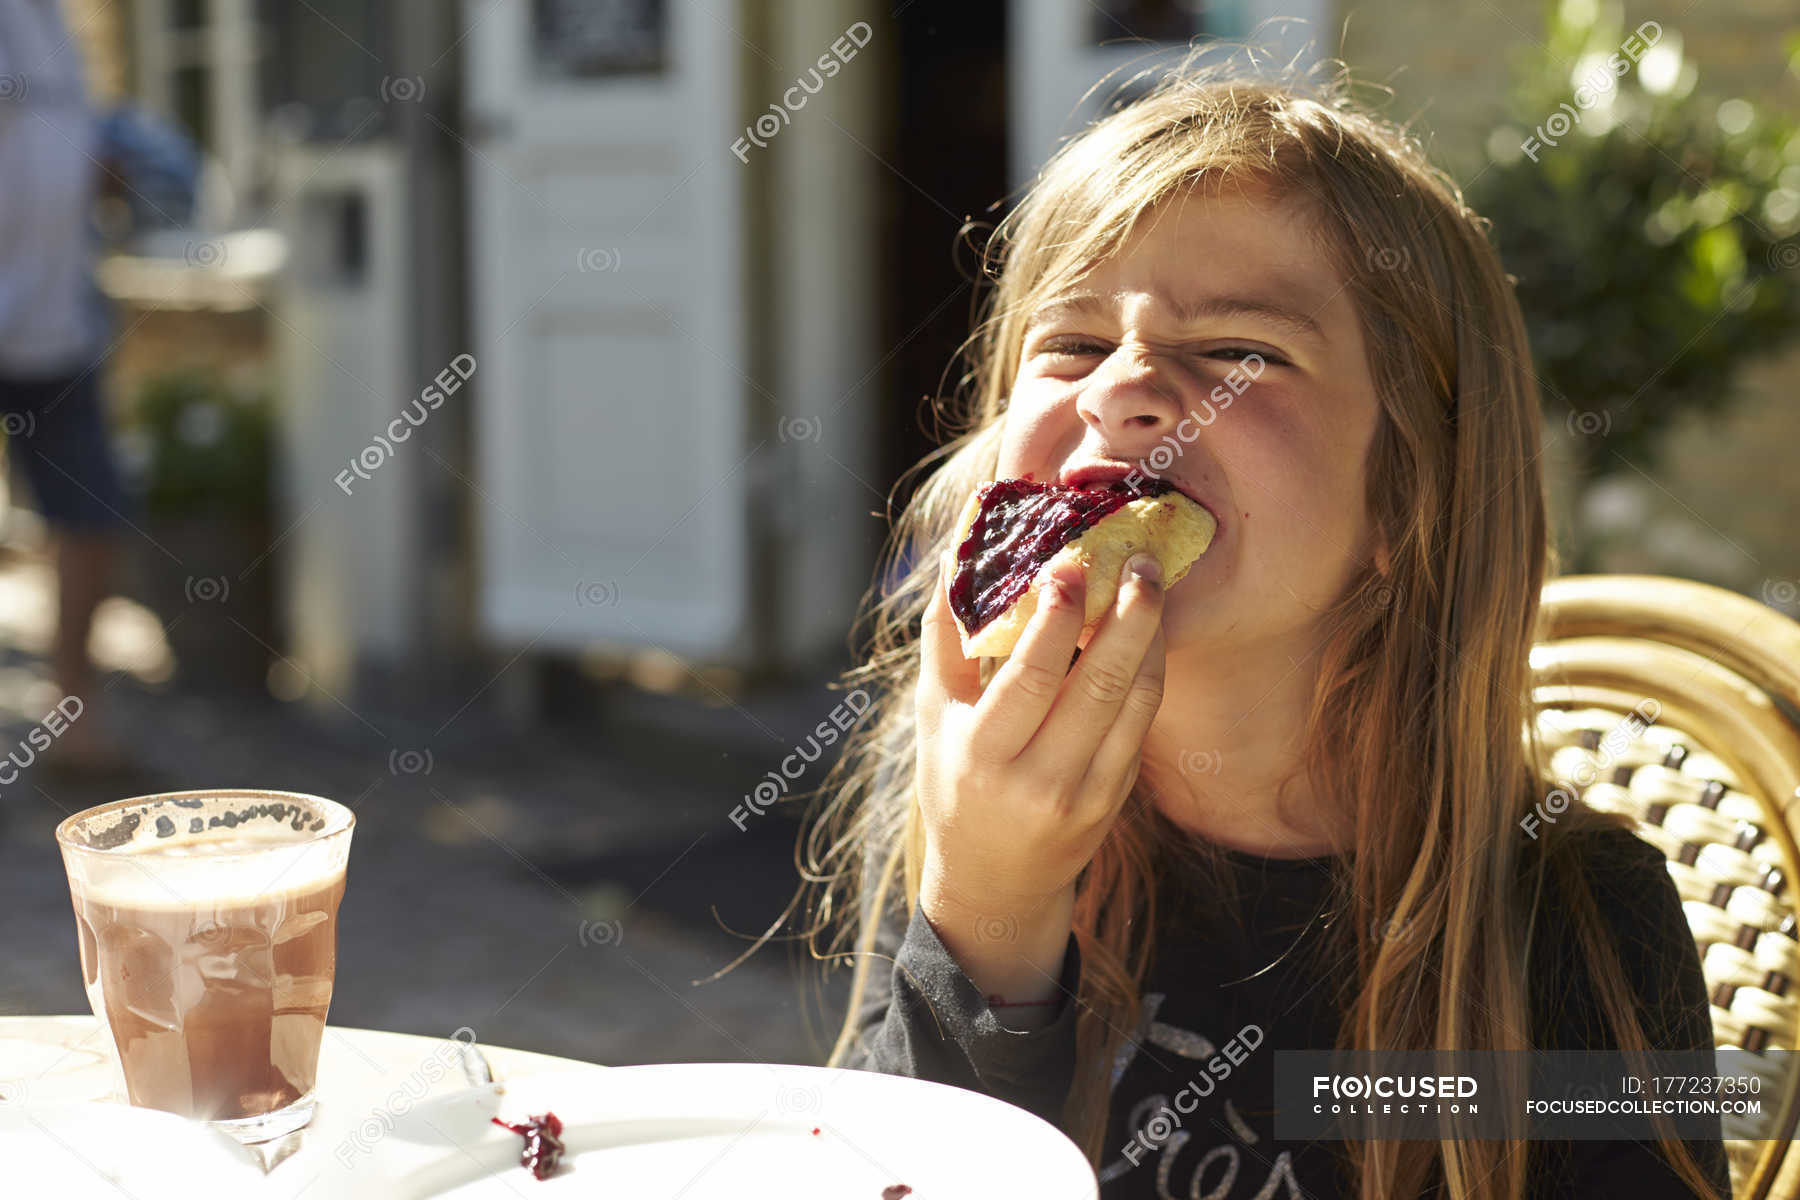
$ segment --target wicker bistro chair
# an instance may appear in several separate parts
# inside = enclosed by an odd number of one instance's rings
[[[1800,624],[1749,598],[1708,585],[1661,576],[1593,576],[1559,578],[1545,585],[1539,637],[1531,657],[1532,681],[1547,786],[1636,818],[1639,835],[1664,849],[1699,948],[1711,997],[1716,1047],[1741,1046],[1765,1063],[1761,1117],[1724,1119],[1734,1192],[1740,1200],[1792,1200],[1800,1195],[1800,1152],[1790,1153],[1800,1109],[1800,1059],[1794,1052],[1800,1017],[1800,930],[1796,926],[1795,889],[1800,869]],[[1788,1052],[1761,1059],[1773,1047]]]

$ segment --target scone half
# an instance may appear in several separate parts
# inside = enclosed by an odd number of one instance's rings
[[[1115,601],[1124,563],[1138,551],[1149,551],[1162,563],[1165,588],[1179,581],[1209,546],[1217,527],[1213,515],[1186,495],[1164,485],[1150,493],[1120,492],[1119,488],[1083,490],[1006,479],[983,484],[965,504],[944,565],[951,578],[951,606],[957,622],[965,658],[1009,656],[1036,610],[1042,566],[1072,561],[1084,570],[1086,585],[1084,632],[1091,632]],[[1061,524],[1078,530],[1057,548]],[[1112,509],[1081,528],[1084,507],[1089,518],[1101,509]]]

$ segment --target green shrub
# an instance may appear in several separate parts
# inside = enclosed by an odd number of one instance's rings
[[[1775,352],[1800,337],[1800,127],[1790,115],[1740,99],[1703,99],[1696,93],[1697,71],[1682,59],[1679,32],[1650,23],[1626,30],[1617,7],[1567,0],[1551,11],[1545,47],[1523,65],[1508,104],[1511,121],[1488,138],[1489,162],[1467,186],[1472,204],[1495,221],[1495,241],[1517,283],[1547,414],[1573,432],[1577,461],[1587,481],[1621,470],[1654,465],[1659,441],[1679,413],[1720,413],[1737,398],[1733,378],[1749,358]],[[1787,47],[1794,64],[1800,65],[1799,38]]]
[[[261,390],[235,386],[219,371],[201,368],[181,368],[150,377],[141,388],[130,424],[141,462],[145,507],[150,514],[166,516],[235,513],[256,518],[266,517],[270,505],[271,415],[269,399]]]

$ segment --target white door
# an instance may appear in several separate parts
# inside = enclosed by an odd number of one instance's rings
[[[748,505],[741,213],[743,166],[731,152],[741,47],[723,14],[736,6],[662,0],[470,0],[465,5],[466,121],[477,405],[474,429],[482,631],[497,643],[546,649],[602,642],[659,645],[684,655],[724,661],[742,657],[749,606]]]
[[[1247,40],[1269,51],[1268,61],[1281,65],[1298,56],[1302,66],[1336,46],[1337,31],[1330,20],[1334,5],[1323,0],[1009,0],[1009,109],[1013,133],[1010,169],[1016,184],[1027,184],[1062,140],[1098,116],[1100,104],[1135,76],[1181,58],[1193,38],[1207,36],[1238,42]],[[1102,77],[1110,77],[1108,86],[1088,92]]]

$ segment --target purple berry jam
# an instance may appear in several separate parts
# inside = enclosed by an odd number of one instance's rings
[[[546,1180],[554,1173],[566,1149],[561,1139],[563,1124],[553,1112],[547,1112],[541,1116],[529,1115],[524,1122],[515,1124],[502,1121],[497,1117],[491,1118],[492,1123],[507,1129],[523,1137],[524,1141],[520,1162],[538,1181]]]
[[[1024,594],[1040,569],[1071,540],[1133,499],[1164,494],[1174,489],[1166,481],[1154,480],[1135,486],[1119,480],[1099,488],[1077,488],[1018,479],[985,482],[978,493],[980,507],[976,519],[957,551],[957,569],[950,588],[950,606],[965,630],[972,634],[983,628]]]

